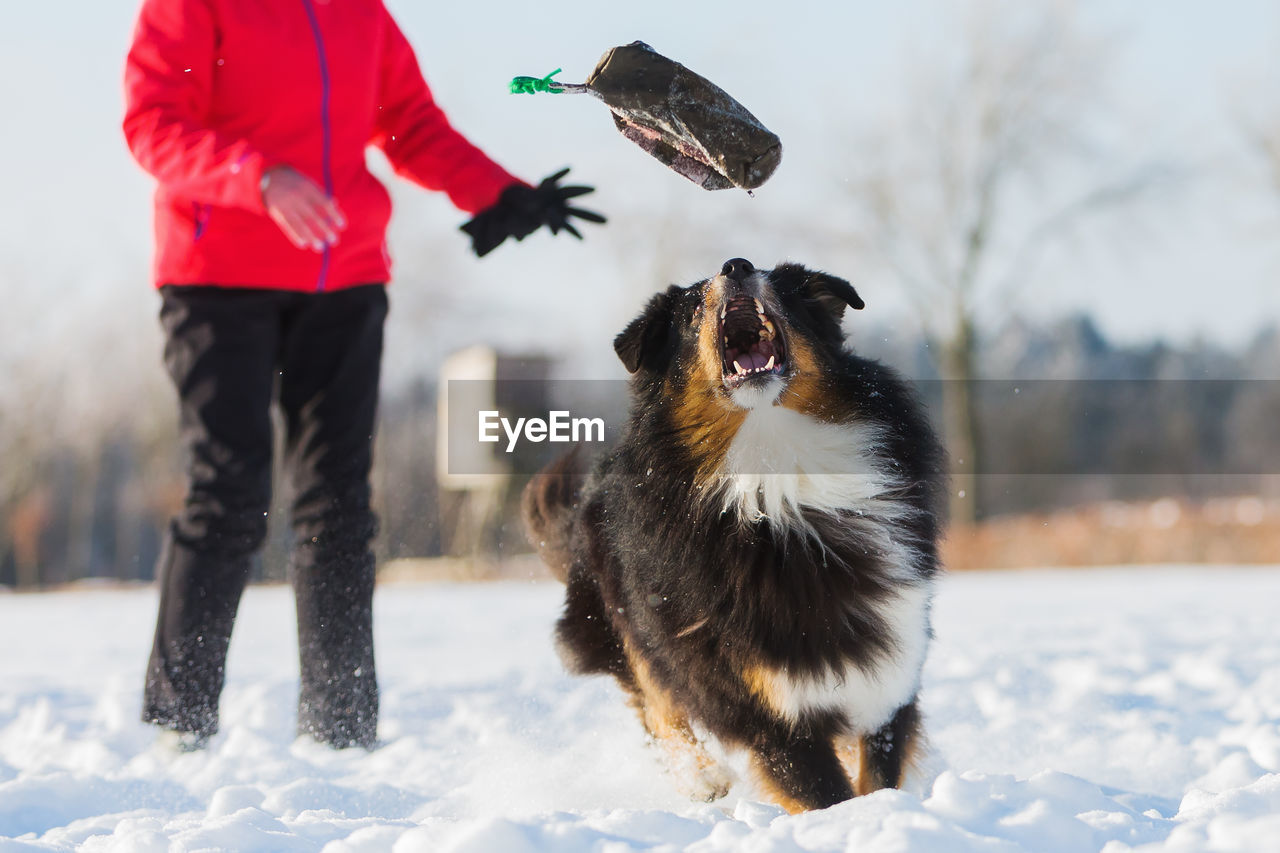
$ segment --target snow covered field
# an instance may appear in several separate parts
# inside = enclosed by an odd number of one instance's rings
[[[552,583],[480,585],[385,585],[376,600],[383,720],[379,750],[336,753],[292,737],[296,669],[291,597],[285,588],[253,588],[247,593],[233,644],[221,732],[205,753],[164,754],[135,716],[156,601],[152,589],[86,590],[39,595],[0,595],[0,853],[34,850],[141,851],[522,851],[733,850],[983,851],[1280,850],[1280,569],[1220,568],[963,574],[946,579],[936,602],[936,634],[922,694],[933,746],[928,768],[906,791],[885,791],[820,812],[794,817],[761,803],[747,780],[716,805],[692,804],[677,797],[643,743],[640,729],[609,680],[568,678],[548,642],[561,591]]]

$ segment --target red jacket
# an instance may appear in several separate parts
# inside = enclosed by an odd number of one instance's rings
[[[160,181],[155,196],[156,284],[208,284],[310,291],[387,281],[390,273],[384,238],[391,207],[388,193],[365,167],[366,148],[371,142],[383,150],[397,172],[432,190],[444,190],[458,208],[473,214],[493,203],[504,188],[517,181],[451,127],[424,82],[411,47],[380,0],[144,0],[126,67],[126,114],[123,126],[130,149],[141,165]],[[277,164],[289,165],[316,181],[335,197],[349,222],[337,245],[321,254],[296,248],[264,211],[259,188],[263,170]]]

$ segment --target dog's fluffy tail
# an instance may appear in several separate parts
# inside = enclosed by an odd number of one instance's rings
[[[537,552],[557,579],[566,582],[572,557],[571,538],[574,513],[585,478],[579,448],[575,448],[550,463],[530,480],[523,492],[522,501],[522,513],[527,536]]]

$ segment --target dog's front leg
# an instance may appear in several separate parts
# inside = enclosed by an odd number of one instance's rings
[[[726,796],[734,781],[732,774],[711,755],[692,729],[689,719],[665,689],[653,679],[651,671],[645,660],[628,649],[629,677],[618,678],[621,684],[627,690],[630,700],[653,744],[659,748],[664,765],[676,788],[684,795],[695,801],[710,802]]]
[[[793,731],[780,724],[778,728],[758,735],[751,747],[753,762],[762,785],[777,803],[792,813],[823,808],[853,798],[854,791],[837,755],[835,747],[829,738]]]
[[[922,739],[921,715],[915,700],[898,710],[890,721],[874,733],[853,737],[841,737],[836,739],[836,750],[850,777],[856,780],[855,789],[859,796],[885,788],[900,788],[906,772],[915,758]]]

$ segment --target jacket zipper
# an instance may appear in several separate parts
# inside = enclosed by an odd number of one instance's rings
[[[326,53],[320,28],[312,0],[301,0],[308,18],[317,50],[321,82],[322,168],[324,187],[327,197],[332,198],[334,193],[331,165],[330,79]],[[325,290],[332,249],[327,243],[323,250],[321,267],[315,289],[318,293]]]
[[[194,219],[193,242],[198,242],[202,237],[207,229],[211,212],[211,205],[199,202],[193,202],[193,215]]]

